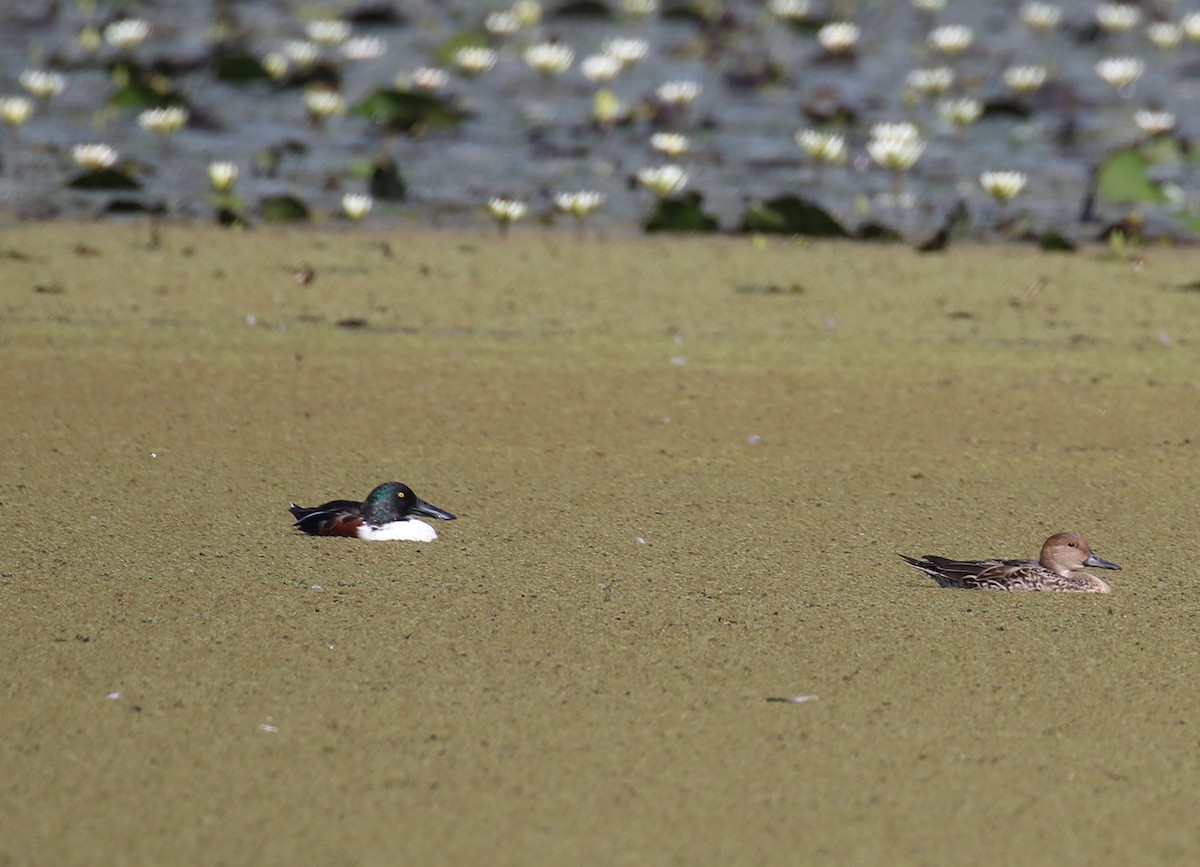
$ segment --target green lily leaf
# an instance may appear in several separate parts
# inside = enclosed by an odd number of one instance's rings
[[[287,222],[299,222],[308,221],[311,215],[308,207],[300,198],[290,195],[282,195],[264,198],[260,203],[260,209],[264,222],[270,223]]]
[[[645,232],[696,232],[700,233],[715,232],[718,227],[717,220],[702,211],[702,197],[700,193],[692,192],[679,197],[660,200],[657,209],[644,226]]]
[[[457,126],[469,117],[468,113],[434,96],[393,89],[377,89],[353,108],[353,114],[371,119],[395,131],[406,132],[422,129]]]
[[[748,233],[770,233],[822,237],[849,238],[849,232],[823,208],[813,202],[794,196],[789,195],[762,202],[752,203],[743,217],[741,231]]]
[[[1149,162],[1143,154],[1136,150],[1128,149],[1111,154],[1101,165],[1097,179],[1097,190],[1100,198],[1110,203],[1131,204],[1160,204],[1167,201],[1167,197],[1160,185],[1150,180],[1146,174]]]

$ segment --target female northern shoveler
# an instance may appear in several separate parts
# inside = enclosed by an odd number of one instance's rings
[[[290,512],[296,519],[294,527],[310,535],[346,536],[369,540],[434,541],[438,535],[432,526],[413,517],[417,515],[443,520],[455,520],[456,516],[418,498],[407,485],[397,482],[388,482],[375,487],[362,502],[335,500],[310,509],[291,503]]]
[[[992,559],[973,561],[958,561],[927,554],[920,560],[899,554],[902,559],[931,576],[940,586],[970,589],[1015,590],[1110,593],[1110,587],[1105,581],[1084,571],[1083,566],[1119,570],[1121,566],[1102,559],[1093,553],[1086,539],[1079,533],[1060,533],[1048,538],[1042,548],[1038,561]]]

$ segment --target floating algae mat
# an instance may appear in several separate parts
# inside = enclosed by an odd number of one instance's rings
[[[1044,254],[1017,248],[960,249],[925,257],[906,249],[739,239],[593,238],[516,229],[507,238],[432,231],[227,231],[162,225],[154,247],[145,225],[10,226],[0,237],[1,500],[7,539],[0,562],[0,627],[6,664],[0,760],[5,786],[0,861],[16,863],[515,864],[995,863],[1187,863],[1200,856],[1195,481],[1200,475],[1200,307],[1195,256],[1182,252]],[[1106,596],[943,590],[895,555],[1033,557],[1048,534],[1076,530],[1123,569]],[[392,479],[458,516],[429,544],[304,537],[292,529],[287,505],[361,496]]]

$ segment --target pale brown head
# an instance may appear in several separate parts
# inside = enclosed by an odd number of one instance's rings
[[[1071,573],[1082,572],[1085,567],[1120,570],[1121,566],[1098,557],[1092,550],[1086,539],[1079,533],[1067,532],[1053,535],[1045,541],[1040,554],[1039,561],[1042,567],[1063,577],[1071,577]]]

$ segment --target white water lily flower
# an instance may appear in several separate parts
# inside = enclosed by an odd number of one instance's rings
[[[939,115],[948,122],[960,126],[966,126],[975,122],[982,115],[983,105],[979,100],[968,97],[942,100],[938,105]]]
[[[832,22],[821,27],[817,34],[817,39],[822,48],[831,54],[845,54],[854,50],[859,40],[861,32],[858,26],[850,22]]]
[[[672,158],[676,158],[685,154],[690,150],[690,142],[686,135],[673,133],[659,132],[653,134],[650,139],[651,146],[656,150]]]
[[[880,122],[873,125],[870,130],[870,134],[873,139],[908,141],[916,141],[921,137],[916,125],[907,121],[897,122]]]
[[[456,68],[462,73],[469,76],[476,76],[490,70],[496,63],[499,55],[494,50],[480,47],[464,47],[457,50],[453,56],[452,60]]]
[[[661,103],[680,106],[692,104],[698,98],[702,91],[702,87],[698,82],[686,80],[667,82],[659,86],[655,92],[657,98]]]
[[[911,4],[917,11],[930,14],[942,11],[945,8],[946,0],[910,0]]]
[[[512,7],[512,12],[517,18],[522,26],[530,26],[540,23],[542,16],[542,4],[536,0],[517,0]]]
[[[953,83],[955,76],[954,70],[949,67],[942,66],[929,68],[916,69],[909,72],[906,78],[908,85],[918,92],[928,95],[940,95],[949,89]]]
[[[103,34],[105,41],[115,48],[124,51],[131,50],[141,45],[150,34],[150,25],[147,21],[140,19],[122,19],[111,23],[105,27]]]
[[[1182,18],[1180,22],[1181,28],[1188,39],[1196,42],[1200,42],[1200,11],[1189,13]]]
[[[649,50],[649,44],[647,40],[638,38],[615,37],[607,41],[602,48],[603,53],[615,58],[627,66],[642,60],[647,54]]]
[[[408,84],[417,89],[427,91],[436,91],[444,89],[449,83],[449,73],[438,67],[417,67],[408,78]]]
[[[1022,21],[1033,30],[1046,31],[1054,29],[1060,22],[1062,13],[1059,7],[1050,3],[1038,2],[1026,2],[1021,6],[1019,14]]]
[[[484,28],[494,36],[510,36],[521,29],[521,21],[515,13],[510,10],[489,13],[485,19]]]
[[[1177,47],[1184,37],[1184,30],[1180,25],[1170,22],[1159,21],[1149,24],[1146,29],[1146,35],[1150,42],[1160,49],[1167,50]]]
[[[840,164],[844,162],[846,157],[846,148],[844,136],[837,134],[805,129],[798,132],[795,137],[797,142],[809,157],[819,162],[835,164]]]
[[[784,20],[797,21],[805,19],[811,11],[811,0],[771,0],[768,4],[768,11],[775,16]]]
[[[601,207],[605,200],[604,194],[596,191],[585,191],[565,192],[556,194],[554,198],[555,204],[558,209],[581,220],[589,216]]]
[[[350,37],[351,27],[349,23],[340,19],[326,19],[307,22],[305,29],[306,37],[316,43],[326,45],[337,45],[343,43]]]
[[[1038,90],[1045,84],[1048,74],[1047,67],[1039,65],[1025,65],[1023,66],[1013,66],[1006,69],[1003,74],[1004,81],[1009,88],[1018,93],[1029,93]]]
[[[373,198],[367,193],[345,193],[342,198],[342,205],[343,211],[348,218],[357,222],[369,214],[373,206]]]
[[[910,170],[920,158],[926,147],[925,143],[918,139],[893,138],[875,138],[868,142],[867,149],[870,156],[881,167],[897,172]]]
[[[375,59],[385,54],[387,50],[387,42],[379,37],[370,36],[348,38],[341,46],[342,56],[351,61],[363,61]]]
[[[623,68],[623,63],[616,57],[606,54],[590,55],[582,61],[580,68],[583,75],[590,81],[600,83],[611,81]]]
[[[233,189],[239,173],[239,168],[237,164],[229,161],[214,161],[208,165],[208,173],[212,187],[217,193],[226,193]]]
[[[104,143],[79,144],[72,148],[72,158],[80,167],[90,171],[96,171],[111,168],[116,164],[119,158],[119,152],[109,145]]]
[[[1101,28],[1110,32],[1125,32],[1132,29],[1140,23],[1142,15],[1141,9],[1135,5],[1123,3],[1103,3],[1095,8],[1095,18]]]
[[[688,175],[683,168],[675,164],[668,164],[661,166],[644,168],[638,171],[637,178],[640,183],[660,198],[669,198],[679,193],[685,188],[688,181]]]
[[[28,98],[21,96],[6,96],[0,98],[0,120],[11,126],[18,127],[23,126],[33,115],[33,102]]]
[[[319,87],[314,87],[305,91],[303,95],[303,103],[314,120],[322,120],[328,117],[344,114],[346,107],[343,97],[335,91]]]
[[[492,197],[488,203],[488,209],[493,217],[502,222],[514,222],[523,218],[528,210],[527,204],[520,200],[502,197]]]
[[[24,70],[19,77],[19,82],[26,91],[36,98],[41,99],[48,99],[58,96],[64,89],[66,85],[66,77],[60,73],[42,70]]]
[[[1140,78],[1144,71],[1144,63],[1141,59],[1132,57],[1110,58],[1099,61],[1096,65],[1096,72],[1103,80],[1113,87],[1119,90],[1125,89],[1133,84]]]
[[[927,42],[929,46],[942,53],[951,56],[962,54],[969,48],[973,41],[974,33],[972,28],[962,25],[944,25],[934,29],[927,35]]]
[[[282,52],[289,62],[301,68],[308,68],[315,64],[321,54],[321,49],[315,42],[304,40],[290,40],[283,44]]]
[[[1152,110],[1142,109],[1134,113],[1134,121],[1141,131],[1151,136],[1160,135],[1171,131],[1176,125],[1176,117],[1173,113],[1163,110]]]
[[[986,192],[998,201],[1005,202],[1015,198],[1025,188],[1027,181],[1026,175],[1016,171],[989,171],[981,174],[978,181]]]
[[[530,46],[523,52],[523,58],[529,66],[543,75],[548,76],[554,76],[566,72],[571,66],[574,60],[574,50],[565,44],[553,42],[540,42]]]
[[[142,128],[158,135],[168,136],[176,132],[186,124],[189,118],[189,113],[185,108],[178,106],[167,106],[159,108],[145,110],[138,114],[137,121]]]

